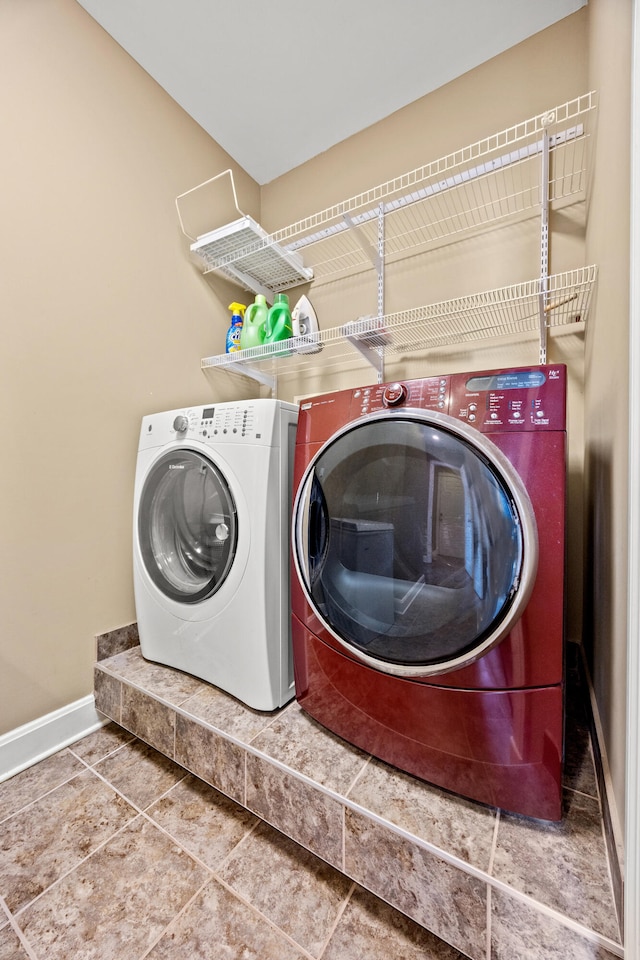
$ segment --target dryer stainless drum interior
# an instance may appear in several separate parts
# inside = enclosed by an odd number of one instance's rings
[[[141,651],[145,658],[183,670],[222,688],[255,709],[272,710],[290,700],[294,694],[290,631],[289,555],[293,456],[298,407],[275,400],[263,400],[205,405],[147,416],[142,421],[134,493],[134,587]]]
[[[428,781],[472,799],[540,819],[560,819],[563,742],[566,433],[566,371],[562,364],[429,378],[336,392],[305,401],[300,408],[294,466],[292,629],[296,693],[301,706],[325,726],[370,753]]]

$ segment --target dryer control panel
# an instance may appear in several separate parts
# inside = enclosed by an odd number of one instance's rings
[[[412,408],[438,411],[465,422],[484,433],[560,430],[566,429],[566,367],[560,364],[465,373],[460,373],[372,385],[317,396],[301,402],[298,442],[324,441],[332,432],[350,422],[384,410]]]
[[[449,414],[481,429],[483,433],[552,430],[564,430],[566,425],[566,369],[563,364],[542,366],[467,375],[456,375],[451,377],[449,407]]]
[[[566,407],[566,369],[563,364],[536,367],[453,375],[395,382],[356,389],[352,392],[350,418],[356,418],[378,410],[408,407],[441,411],[485,432],[560,429],[565,429]]]

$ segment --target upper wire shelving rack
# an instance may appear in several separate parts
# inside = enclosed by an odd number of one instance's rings
[[[235,277],[246,289],[257,290],[251,271],[251,260],[268,253],[284,263],[282,276],[273,276],[267,289],[277,292],[312,279],[314,286],[352,274],[374,264],[378,283],[378,321],[388,330],[400,323],[405,351],[456,342],[458,336],[456,322],[464,316],[465,339],[473,339],[474,323],[479,337],[505,335],[523,327],[521,285],[417,308],[425,316],[438,317],[432,342],[412,311],[384,316],[384,266],[396,260],[437,246],[451,238],[471,235],[490,226],[520,218],[540,216],[540,276],[534,280],[534,320],[540,335],[540,360],[546,357],[546,330],[551,326],[586,319],[596,273],[595,266],[575,271],[575,289],[571,274],[550,277],[548,259],[549,211],[586,198],[590,141],[595,128],[596,94],[592,91],[270,234],[259,229],[248,241],[218,256],[210,249],[203,269]],[[260,360],[273,364],[273,352],[267,348],[252,348],[252,357],[235,354],[203,359],[202,368],[222,366],[250,375]],[[380,369],[387,343],[375,343],[362,332],[350,341]],[[325,346],[336,337],[350,336],[344,327],[320,331],[319,340]],[[293,352],[286,364],[309,364],[308,355]],[[291,258],[301,269],[296,278],[290,278]]]

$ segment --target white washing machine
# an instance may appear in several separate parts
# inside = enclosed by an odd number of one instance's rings
[[[138,453],[134,494],[133,557],[135,600],[141,651],[144,658],[180,669],[220,687],[254,709],[270,711],[289,701],[294,693],[290,632],[289,551],[293,456],[299,407],[278,400],[262,399],[197,406],[143,417]]]

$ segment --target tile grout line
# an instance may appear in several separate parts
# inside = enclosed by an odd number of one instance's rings
[[[247,756],[246,751],[243,758],[244,771],[243,784],[243,800],[242,805],[248,810],[247,802],[248,804],[248,771]]]
[[[337,912],[336,917],[322,947],[318,955],[317,960],[321,960],[328,947],[330,942],[338,927],[351,900],[356,889],[359,885],[353,880],[351,886],[342,904]]]
[[[200,780],[195,774],[185,770],[185,775],[165,791],[159,795],[144,808],[133,802],[103,775],[97,771],[93,771],[96,775],[100,779],[118,795],[136,810],[138,815],[142,817],[153,826],[170,839],[172,843],[199,865],[203,867],[211,876],[215,876],[215,871],[225,864],[235,850],[260,824],[260,819],[256,817],[256,823],[252,825],[224,859],[215,869],[208,865],[187,847],[166,828],[161,824],[148,812],[151,807],[170,795],[174,790],[190,776]],[[218,790],[214,786],[207,784],[212,790]]]
[[[71,782],[86,771],[86,766],[80,758],[76,757],[85,767],[85,769],[77,771],[54,786],[46,790],[34,799],[27,802],[22,806],[15,810],[7,816],[0,820],[0,827],[15,816],[26,811],[32,806],[40,802],[45,798],[53,793],[61,787]],[[68,747],[63,749],[69,750]]]
[[[146,812],[150,807],[166,797],[190,775],[187,771],[177,782],[156,797],[144,808],[128,797],[114,784],[110,781],[100,772],[87,764],[87,769],[91,772],[134,810],[136,814],[119,829],[82,860],[71,870],[67,872],[66,876],[82,865],[140,816],[165,835],[186,854],[209,872],[213,874],[213,870],[187,849],[163,827]],[[61,876],[55,883],[62,879]],[[83,763],[87,762],[79,758]]]
[[[172,755],[171,759],[176,762],[177,735],[177,715],[174,711],[173,716],[173,736]]]
[[[491,887],[520,902],[547,918],[572,931],[591,943],[601,946],[617,957],[624,958],[624,949],[621,944],[614,941],[605,935],[586,927],[581,923],[549,906],[540,901],[535,901],[527,894],[495,878],[491,878]]]
[[[318,960],[309,951],[296,941],[273,921],[246,898],[245,895],[236,890],[225,880],[214,871],[214,880],[236,899],[242,903],[247,907],[273,930],[282,937],[308,960]]]
[[[143,814],[148,807],[167,796],[170,792],[192,774],[179,764],[169,758],[166,758],[179,767],[183,774],[177,781],[157,796],[145,807],[141,806],[133,800],[125,795],[115,784],[106,777],[104,773],[81,758],[78,758],[91,772],[131,806],[139,813]],[[96,762],[98,766],[106,757]],[[153,749],[152,745],[148,745]],[[165,756],[159,752],[161,756]]]
[[[238,850],[238,848],[243,846],[264,821],[254,815],[256,822],[250,826],[241,838],[216,866],[215,868],[210,868],[214,876],[217,878],[220,871],[223,870]]]
[[[248,743],[252,743],[258,737],[263,735],[271,727],[287,713],[291,712],[291,707],[296,703],[295,699],[280,708],[277,715],[272,716],[263,728],[249,739],[248,738]]]
[[[601,801],[597,787],[595,794],[586,792],[586,791],[577,789],[573,787],[563,784],[562,788],[563,792],[570,793],[592,800],[598,803],[599,808],[601,809]]]
[[[491,884],[487,884],[486,915],[486,960],[491,960],[492,952],[492,895],[493,889]],[[497,809],[494,827],[492,843],[487,871],[488,875],[492,877],[495,854],[497,849],[498,833],[501,815],[500,809]]]
[[[208,876],[201,885],[185,903],[182,907],[163,929],[159,933],[150,945],[136,960],[145,960],[163,938],[171,929],[177,923],[179,919],[203,892],[208,885],[212,882],[214,876]]]
[[[2,895],[0,893],[0,911],[4,911],[5,915],[5,923],[11,920],[11,912],[8,907]],[[0,912],[0,921],[2,918]]]
[[[93,769],[95,764],[100,763],[109,758],[113,757],[122,750],[131,744],[132,740],[128,740],[93,761],[89,761],[74,751],[72,747],[67,748],[79,761],[86,765],[89,769]],[[135,735],[131,733],[131,738],[135,740]]]
[[[70,753],[79,762],[83,765],[84,769],[77,771],[70,776],[48,789],[12,812],[0,820],[0,826],[16,815],[29,809],[29,807],[41,801],[61,787],[69,783],[88,770],[95,772],[94,766],[73,750],[73,744],[51,756],[60,755],[66,751]],[[99,763],[111,756],[113,756],[129,744],[131,741],[122,744],[93,762]],[[32,768],[28,768],[15,776],[18,777],[24,773],[26,774]],[[130,732],[132,738],[138,739],[135,734]],[[8,779],[5,783],[11,782]],[[0,792],[2,785],[0,784]]]
[[[367,755],[362,767],[355,776],[352,782],[345,792],[343,797],[347,798],[357,785],[359,781],[364,775],[367,769],[372,763],[372,755]]]
[[[11,929],[18,939],[19,942],[27,954],[29,960],[38,960],[37,956],[31,945],[20,927],[2,896],[0,896],[0,905],[7,915],[8,919],[7,927]]]
[[[132,807],[136,811],[136,815],[129,820],[96,847],[93,851],[82,858],[79,862],[56,878],[52,883],[31,900],[19,908],[13,915],[17,920],[25,911],[29,909],[50,891],[62,883],[68,877],[100,851],[117,836],[125,830],[143,814]]]

